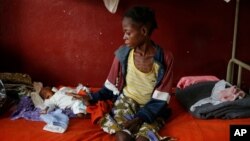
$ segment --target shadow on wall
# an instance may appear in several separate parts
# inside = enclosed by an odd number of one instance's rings
[[[42,82],[44,86],[56,86],[68,84],[66,83],[61,80],[60,79],[60,78],[55,75],[47,70],[47,68],[41,69],[43,68],[38,68],[40,69],[36,69],[36,71],[28,72],[28,73],[31,77],[33,82]]]
[[[22,66],[22,62],[21,55],[17,53],[19,52],[16,50],[10,50],[14,48],[15,47],[3,48],[1,44],[0,51],[0,72],[18,72],[16,71],[21,70]]]
[[[57,85],[64,84],[56,74],[55,72],[51,72],[46,68],[42,67],[38,64],[36,64],[36,62],[29,64],[25,64],[25,60],[21,58],[23,58],[22,54],[20,52],[20,48],[19,50],[16,46],[14,47],[9,46],[7,47],[3,47],[3,45],[0,45],[0,72],[21,73],[25,73],[31,76],[33,82],[34,81],[38,81],[43,83],[44,85],[51,86]],[[15,50],[12,49],[15,48]]]
[[[20,30],[18,25],[20,21],[20,11],[19,3],[15,2],[11,0],[1,0],[0,3],[0,44],[0,72],[20,72],[20,71],[22,67],[22,60],[19,45],[20,42],[19,35]],[[17,10],[13,11],[11,10],[13,6]]]
[[[23,56],[23,51],[30,51],[30,48],[25,50],[25,43],[27,42],[25,36],[23,36],[24,30],[23,28],[25,23],[23,20],[23,16],[25,15],[22,10],[23,5],[26,5],[25,1],[7,0],[1,0],[0,3],[0,59],[0,72],[11,72],[26,73],[30,75],[32,79],[32,80],[37,81],[46,82],[46,85],[51,85],[53,79],[53,81],[57,81],[58,79],[54,76],[50,75],[50,72],[46,72],[46,68],[41,68],[40,65],[36,64],[36,62],[33,63],[35,64],[27,63],[27,59],[26,56]],[[28,41],[29,44],[32,41]]]

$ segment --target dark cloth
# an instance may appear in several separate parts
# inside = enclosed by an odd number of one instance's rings
[[[0,79],[0,115],[4,114],[5,112],[9,110],[17,104],[19,100],[19,98],[17,94],[10,94],[10,93],[3,83],[2,82]]]
[[[226,119],[241,118],[245,118],[250,117],[250,96],[246,95],[244,99],[238,99],[234,101],[230,101],[221,103],[216,105],[210,104],[205,104],[196,108],[193,112],[190,111],[190,107],[198,101],[205,98],[210,97],[211,95],[212,90],[216,82],[202,82],[200,83],[194,84],[190,86],[183,89],[177,89],[176,92],[176,97],[179,102],[195,117],[203,119],[208,119],[215,118]]]
[[[196,117],[204,119],[215,118],[227,119],[240,118],[246,118],[250,117],[250,96],[248,95],[246,95],[246,97],[242,99],[238,99],[234,101],[223,102],[223,103],[217,105],[207,104],[201,106],[196,109],[192,114]]]
[[[29,95],[31,91],[33,91],[32,81],[30,76],[28,74],[16,73],[0,73],[0,115],[10,110],[11,109],[15,106],[16,106],[22,96],[27,95]]]
[[[204,98],[210,97],[211,95],[212,90],[215,85],[217,81],[210,81],[206,82],[200,82],[189,86],[183,89],[177,88],[176,91],[176,97],[179,102],[188,110],[190,109],[190,107],[198,101]]]

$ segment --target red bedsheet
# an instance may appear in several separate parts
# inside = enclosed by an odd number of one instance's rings
[[[93,125],[89,119],[70,118],[69,126],[66,132],[62,134],[49,132],[42,129],[45,124],[44,122],[32,121],[27,120],[23,119],[11,120],[10,121],[9,114],[4,114],[6,115],[0,117],[0,140],[3,141],[41,141],[115,141],[114,137],[110,135],[103,132],[97,125]],[[160,135],[167,135],[175,137],[179,139],[179,141],[229,141],[229,128],[230,124],[241,124],[250,125],[250,118],[245,119],[223,120],[218,119],[206,120],[197,119],[191,116],[188,112],[184,110],[176,100],[175,96],[172,96],[170,104],[173,110],[173,113],[170,119],[168,120],[166,125],[160,131]]]

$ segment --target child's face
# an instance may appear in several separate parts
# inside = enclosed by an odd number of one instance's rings
[[[125,44],[132,48],[134,48],[141,45],[145,42],[146,36],[145,32],[142,27],[144,26],[140,25],[139,25],[134,22],[133,22],[131,18],[124,17],[122,22],[122,26],[124,33],[123,39],[125,40]]]
[[[44,87],[46,88],[42,88],[40,92],[41,97],[44,99],[48,99],[53,96],[54,93],[53,92],[50,88]]]

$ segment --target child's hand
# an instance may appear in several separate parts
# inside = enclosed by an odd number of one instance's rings
[[[75,97],[77,94],[76,93],[72,93],[66,92],[66,95],[71,96],[75,98]]]
[[[91,104],[89,102],[90,98],[88,95],[80,95],[72,93],[65,93],[70,96],[71,96],[76,99],[80,100],[87,106]]]
[[[83,95],[82,98],[82,100],[86,106],[90,105],[89,101],[90,99],[89,95]]]

